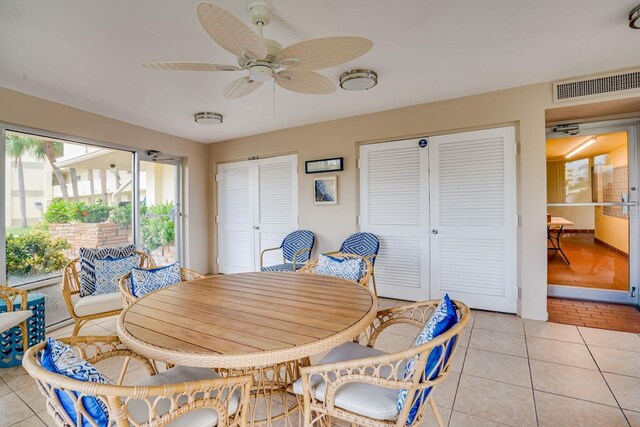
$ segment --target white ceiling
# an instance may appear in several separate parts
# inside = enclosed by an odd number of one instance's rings
[[[639,0],[481,0],[404,0],[400,1],[364,0],[272,0],[277,14],[307,38],[343,35],[365,36],[375,42],[372,51],[347,65],[351,68],[372,68],[380,75],[380,85],[367,92],[338,91],[331,95],[313,96],[276,89],[276,122],[272,119],[273,91],[269,84],[242,99],[226,100],[221,95],[225,84],[241,76],[243,72],[194,73],[147,70],[137,64],[150,61],[205,61],[234,64],[236,58],[213,42],[199,24],[195,11],[198,0],[64,0],[1,0],[0,5],[0,86],[5,87],[171,134],[203,142],[212,142],[327,120],[602,71],[639,65],[640,31],[628,28],[627,15]],[[273,21],[265,30],[265,37],[274,38],[284,46],[301,41]],[[221,126],[195,125],[192,115],[200,110],[223,113],[225,120]],[[250,25],[246,10],[247,0],[213,0]],[[335,81],[344,70],[338,67],[321,72]]]

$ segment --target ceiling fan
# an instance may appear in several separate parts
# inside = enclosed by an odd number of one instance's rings
[[[223,9],[209,2],[202,2],[197,5],[197,15],[201,24],[213,40],[226,50],[237,56],[238,65],[226,65],[197,62],[154,62],[141,65],[153,69],[186,71],[248,71],[248,75],[235,80],[226,86],[223,93],[225,98],[230,99],[240,98],[258,89],[263,83],[273,80],[281,87],[291,91],[308,94],[329,94],[336,90],[335,84],[328,78],[314,71],[339,65],[360,57],[371,49],[373,44],[370,40],[360,37],[331,37],[309,40],[294,44],[283,49],[279,43],[262,37],[263,27],[269,23],[273,16],[273,8],[267,1],[254,1],[248,5],[252,21],[257,27],[257,34],[235,16]]]

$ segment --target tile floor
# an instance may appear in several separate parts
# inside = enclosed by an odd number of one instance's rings
[[[556,298],[548,298],[548,313],[550,322],[568,324],[578,326],[584,326],[625,332],[640,333],[640,310],[634,306],[617,304],[595,302]]]
[[[523,320],[516,316],[476,311],[463,335],[448,377],[433,394],[447,424],[452,427],[467,426],[602,426],[623,426],[640,427],[640,335],[561,324]],[[21,368],[0,369],[0,426],[35,426],[52,425],[42,399],[33,382]],[[390,327],[379,339],[375,347],[388,351],[409,345],[417,331],[400,325]],[[86,326],[82,332],[93,334],[111,334],[115,329],[115,317]],[[403,303],[395,300],[380,300],[380,306],[387,307]],[[70,334],[70,327],[51,333],[51,337]],[[128,374],[132,382],[144,373],[136,369]],[[436,425],[430,413],[423,425],[428,426]]]

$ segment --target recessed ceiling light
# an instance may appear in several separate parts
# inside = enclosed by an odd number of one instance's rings
[[[223,121],[223,117],[220,113],[206,112],[199,112],[194,115],[194,119],[196,123],[200,124],[213,125],[221,124]]]
[[[640,5],[637,5],[629,14],[629,27],[633,29],[640,29]]]
[[[376,72],[366,69],[356,69],[343,73],[340,77],[340,87],[346,90],[353,91],[359,91],[371,89],[377,85],[378,81],[378,76]]]

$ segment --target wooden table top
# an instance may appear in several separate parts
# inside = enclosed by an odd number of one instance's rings
[[[574,223],[562,217],[551,217],[551,221],[548,221],[548,226],[570,226],[574,225]]]
[[[261,272],[213,276],[168,287],[145,296],[120,314],[117,326],[118,335],[127,347],[152,359],[183,365],[216,368],[239,368],[269,365],[302,358],[325,351],[352,339],[369,325],[377,314],[377,300],[370,290],[346,280],[316,274]]]

